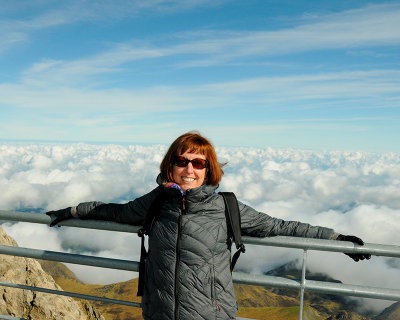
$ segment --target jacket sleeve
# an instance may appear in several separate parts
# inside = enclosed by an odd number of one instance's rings
[[[147,212],[152,202],[160,192],[160,188],[155,188],[154,190],[136,199],[124,204],[108,203],[108,204],[96,201],[80,203],[76,208],[76,215],[81,219],[85,219],[104,220],[117,222],[125,224],[138,225],[142,225],[144,221]]]
[[[327,239],[333,239],[336,234],[333,229],[317,226],[313,226],[309,224],[295,221],[286,221],[282,219],[272,217],[265,213],[259,212],[254,209],[239,202],[238,202],[241,215],[241,227],[243,235],[246,235],[256,237],[287,236],[310,238]]]

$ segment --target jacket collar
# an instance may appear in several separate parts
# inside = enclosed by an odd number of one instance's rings
[[[196,201],[201,201],[206,198],[213,194],[218,187],[219,186],[214,186],[206,184],[203,184],[203,185],[197,188],[187,190],[185,194],[187,200],[189,201],[198,202]],[[164,187],[167,193],[168,194],[178,196],[182,196],[182,194],[179,189],[173,188],[169,188],[165,187],[164,185],[164,181],[162,179],[160,173],[157,177],[156,181],[159,185]]]

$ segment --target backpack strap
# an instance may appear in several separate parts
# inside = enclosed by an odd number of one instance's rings
[[[166,197],[166,193],[164,189],[164,187],[160,186],[157,188],[160,190],[158,194],[154,199],[150,205],[149,209],[146,213],[145,220],[142,226],[142,228],[138,230],[138,236],[141,237],[144,235],[148,235],[150,232],[153,226],[156,216],[157,215],[158,215],[162,205]]]
[[[147,258],[148,253],[145,247],[145,235],[149,235],[151,231],[156,217],[159,213],[166,196],[166,194],[162,186],[160,188],[161,191],[152,202],[147,213],[146,214],[144,223],[141,229],[138,230],[138,235],[141,239],[141,250],[139,266],[139,272],[138,287],[137,296],[143,296],[144,285],[145,273],[145,262]]]
[[[220,195],[222,195],[225,203],[225,212],[228,226],[228,230],[230,231],[236,246],[237,250],[235,254],[233,255],[231,263],[231,271],[232,271],[241,253],[241,252],[245,252],[245,247],[241,239],[241,220],[240,213],[237,200],[235,194],[231,192],[219,192]]]

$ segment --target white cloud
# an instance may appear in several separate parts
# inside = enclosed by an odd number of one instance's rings
[[[144,192],[154,185],[159,164],[158,160],[164,154],[161,146],[145,148],[139,146],[125,147],[112,145],[106,147],[83,145],[77,145],[61,145],[53,147],[49,145],[11,146],[4,145],[0,147],[0,174],[2,207],[6,209],[15,209],[27,207],[54,209],[95,198],[106,201],[127,196],[134,190],[138,192]],[[141,171],[146,164],[146,171]]]
[[[234,191],[240,200],[261,211],[276,217],[330,227],[341,233],[358,235],[366,242],[400,245],[400,155],[395,153],[377,154],[358,152],[318,152],[288,149],[284,150],[274,149],[237,148],[217,147],[220,162],[228,162],[220,189]],[[131,146],[74,144],[54,145],[49,144],[13,145],[0,145],[0,200],[3,210],[16,210],[27,208],[57,209],[78,204],[83,201],[126,202],[149,191],[156,186],[155,181],[159,164],[166,150],[166,146]],[[136,235],[94,231],[72,228],[52,229],[46,226],[38,226],[18,223],[13,225],[7,224],[4,228],[23,246],[52,250],[74,250],[79,247],[89,254],[101,255],[123,259],[139,260],[139,240]],[[376,257],[369,262],[355,263],[344,254],[322,253],[325,259],[314,258],[314,252],[310,257],[310,268],[314,271],[324,272],[341,281],[387,287],[400,286],[393,274],[398,272],[398,265]],[[247,271],[259,273],[295,259],[299,258],[299,251],[248,246],[247,253],[242,256],[237,266]],[[120,281],[133,277],[132,273],[117,273],[99,268],[93,269],[70,265],[75,273],[89,282],[107,282]]]
[[[14,224],[8,223],[2,225],[7,234],[14,238],[18,242],[18,246],[38,249],[56,251],[62,251],[62,242],[58,230],[54,228],[50,228],[44,225],[35,224],[20,222]]]

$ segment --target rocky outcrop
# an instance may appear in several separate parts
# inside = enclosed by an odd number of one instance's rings
[[[399,320],[400,318],[400,302],[396,302],[398,303],[395,303],[384,310],[383,310],[381,314],[374,318],[374,320]]]
[[[332,315],[325,319],[328,320],[365,320],[369,318],[353,313],[342,310],[341,311],[335,312],[336,313]]]
[[[65,296],[56,295],[0,286],[0,315],[8,315],[25,319],[42,320],[104,320],[104,318],[89,302],[81,302]],[[4,255],[0,255],[0,281],[57,290],[62,290],[55,282],[51,276],[43,270],[40,264],[34,259]],[[12,238],[8,236],[0,226],[0,245],[17,246],[17,244]]]

